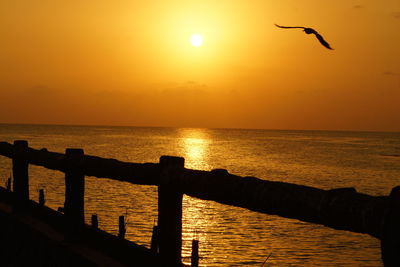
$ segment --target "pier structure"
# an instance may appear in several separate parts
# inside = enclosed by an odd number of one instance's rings
[[[4,217],[3,221],[26,228],[30,223],[22,219],[26,216],[51,226],[62,234],[62,240],[56,244],[65,255],[74,254],[73,259],[95,262],[94,252],[79,254],[74,246],[87,245],[86,252],[91,248],[104,257],[123,265],[136,266],[145,263],[149,266],[183,266],[181,258],[182,236],[182,198],[184,194],[201,199],[244,208],[257,212],[319,224],[335,229],[367,234],[380,240],[383,266],[400,266],[400,259],[398,255],[400,248],[400,187],[394,187],[389,196],[372,196],[358,192],[353,188],[339,188],[327,190],[289,183],[264,180],[254,177],[243,177],[231,174],[222,168],[209,171],[192,170],[184,167],[184,157],[161,156],[159,163],[134,163],[86,155],[82,149],[66,149],[65,154],[30,148],[25,140],[17,140],[12,144],[0,141],[0,155],[12,159],[13,169],[12,193],[9,181],[6,189],[0,188],[0,216]],[[153,230],[150,250],[124,239],[124,217],[120,218],[120,226],[118,238],[98,229],[97,217],[92,215],[92,226],[85,225],[84,216],[84,196],[85,176],[110,179],[142,185],[158,186],[158,224]],[[28,167],[30,164],[65,173],[65,203],[60,212],[53,211],[44,205],[44,194],[40,204],[30,200]],[[192,265],[198,266],[198,241],[193,241],[194,246]]]

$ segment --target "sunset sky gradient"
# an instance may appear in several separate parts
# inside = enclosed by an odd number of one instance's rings
[[[234,128],[352,130],[400,131],[400,0],[393,0],[283,1],[249,0],[156,1],[106,0],[59,1],[5,0],[0,2],[0,123],[70,124]],[[335,50],[327,50],[312,36],[295,29],[286,30],[275,27],[274,23],[283,25],[312,27],[322,34]],[[192,47],[190,39],[193,34],[201,34],[204,39],[203,46]]]

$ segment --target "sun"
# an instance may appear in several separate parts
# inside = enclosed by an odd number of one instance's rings
[[[204,40],[202,35],[198,34],[193,34],[192,36],[191,34],[191,39],[190,39],[192,46],[197,47],[199,47],[203,45]]]

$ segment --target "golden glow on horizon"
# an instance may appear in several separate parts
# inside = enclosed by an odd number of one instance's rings
[[[203,45],[203,36],[199,34],[193,34],[191,37],[191,42],[192,46],[197,47],[199,47]]]
[[[0,10],[0,25],[6,25],[0,35],[0,123],[19,123],[156,126],[234,128],[364,130],[400,131],[400,84],[400,36],[398,32],[400,5],[399,1],[391,0],[392,4],[368,0],[363,1],[363,5],[356,8],[346,1],[329,2],[313,0],[304,2],[255,0],[250,3],[244,0],[162,1],[130,1],[126,0],[98,1],[95,6],[89,1],[63,1],[59,2],[5,1]],[[285,30],[276,28],[273,23],[314,27],[336,50],[330,51],[321,46],[314,36],[305,35],[301,30]],[[337,21],[337,14],[341,14],[342,20]],[[377,34],[371,39],[371,31]]]

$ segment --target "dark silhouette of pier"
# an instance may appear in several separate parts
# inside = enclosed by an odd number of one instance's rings
[[[132,163],[86,155],[82,149],[67,149],[65,154],[30,148],[27,142],[19,140],[13,143],[0,142],[0,155],[11,158],[13,163],[13,189],[9,184],[8,189],[0,188],[0,207],[1,225],[13,228],[12,232],[4,233],[2,243],[15,239],[27,239],[34,234],[40,235],[47,250],[54,250],[60,255],[60,259],[67,258],[71,261],[84,262],[94,266],[99,259],[113,261],[123,266],[183,266],[181,260],[182,232],[182,199],[184,194],[205,200],[210,200],[255,211],[327,226],[336,229],[368,234],[380,240],[381,244],[382,259],[385,266],[400,266],[399,252],[400,248],[400,187],[393,188],[390,196],[372,196],[360,193],[353,188],[341,188],[326,190],[300,185],[281,182],[262,180],[255,177],[243,177],[231,174],[222,169],[203,171],[184,168],[184,159],[180,157],[161,156],[159,163]],[[97,229],[97,217],[92,215],[92,226],[84,224],[84,195],[85,175],[144,185],[158,186],[158,224],[154,229],[150,250],[124,239],[124,217],[120,216],[120,225],[118,237]],[[61,213],[44,206],[45,197],[43,192],[38,203],[29,199],[29,181],[28,168],[29,164],[40,166],[65,173],[65,203]],[[198,266],[198,242],[193,240],[192,266]],[[41,235],[32,222],[37,222],[37,225],[46,225],[47,229]],[[59,236],[56,241],[48,237],[51,230]],[[19,234],[20,229],[25,229],[25,234]],[[34,249],[33,240],[29,245]]]

